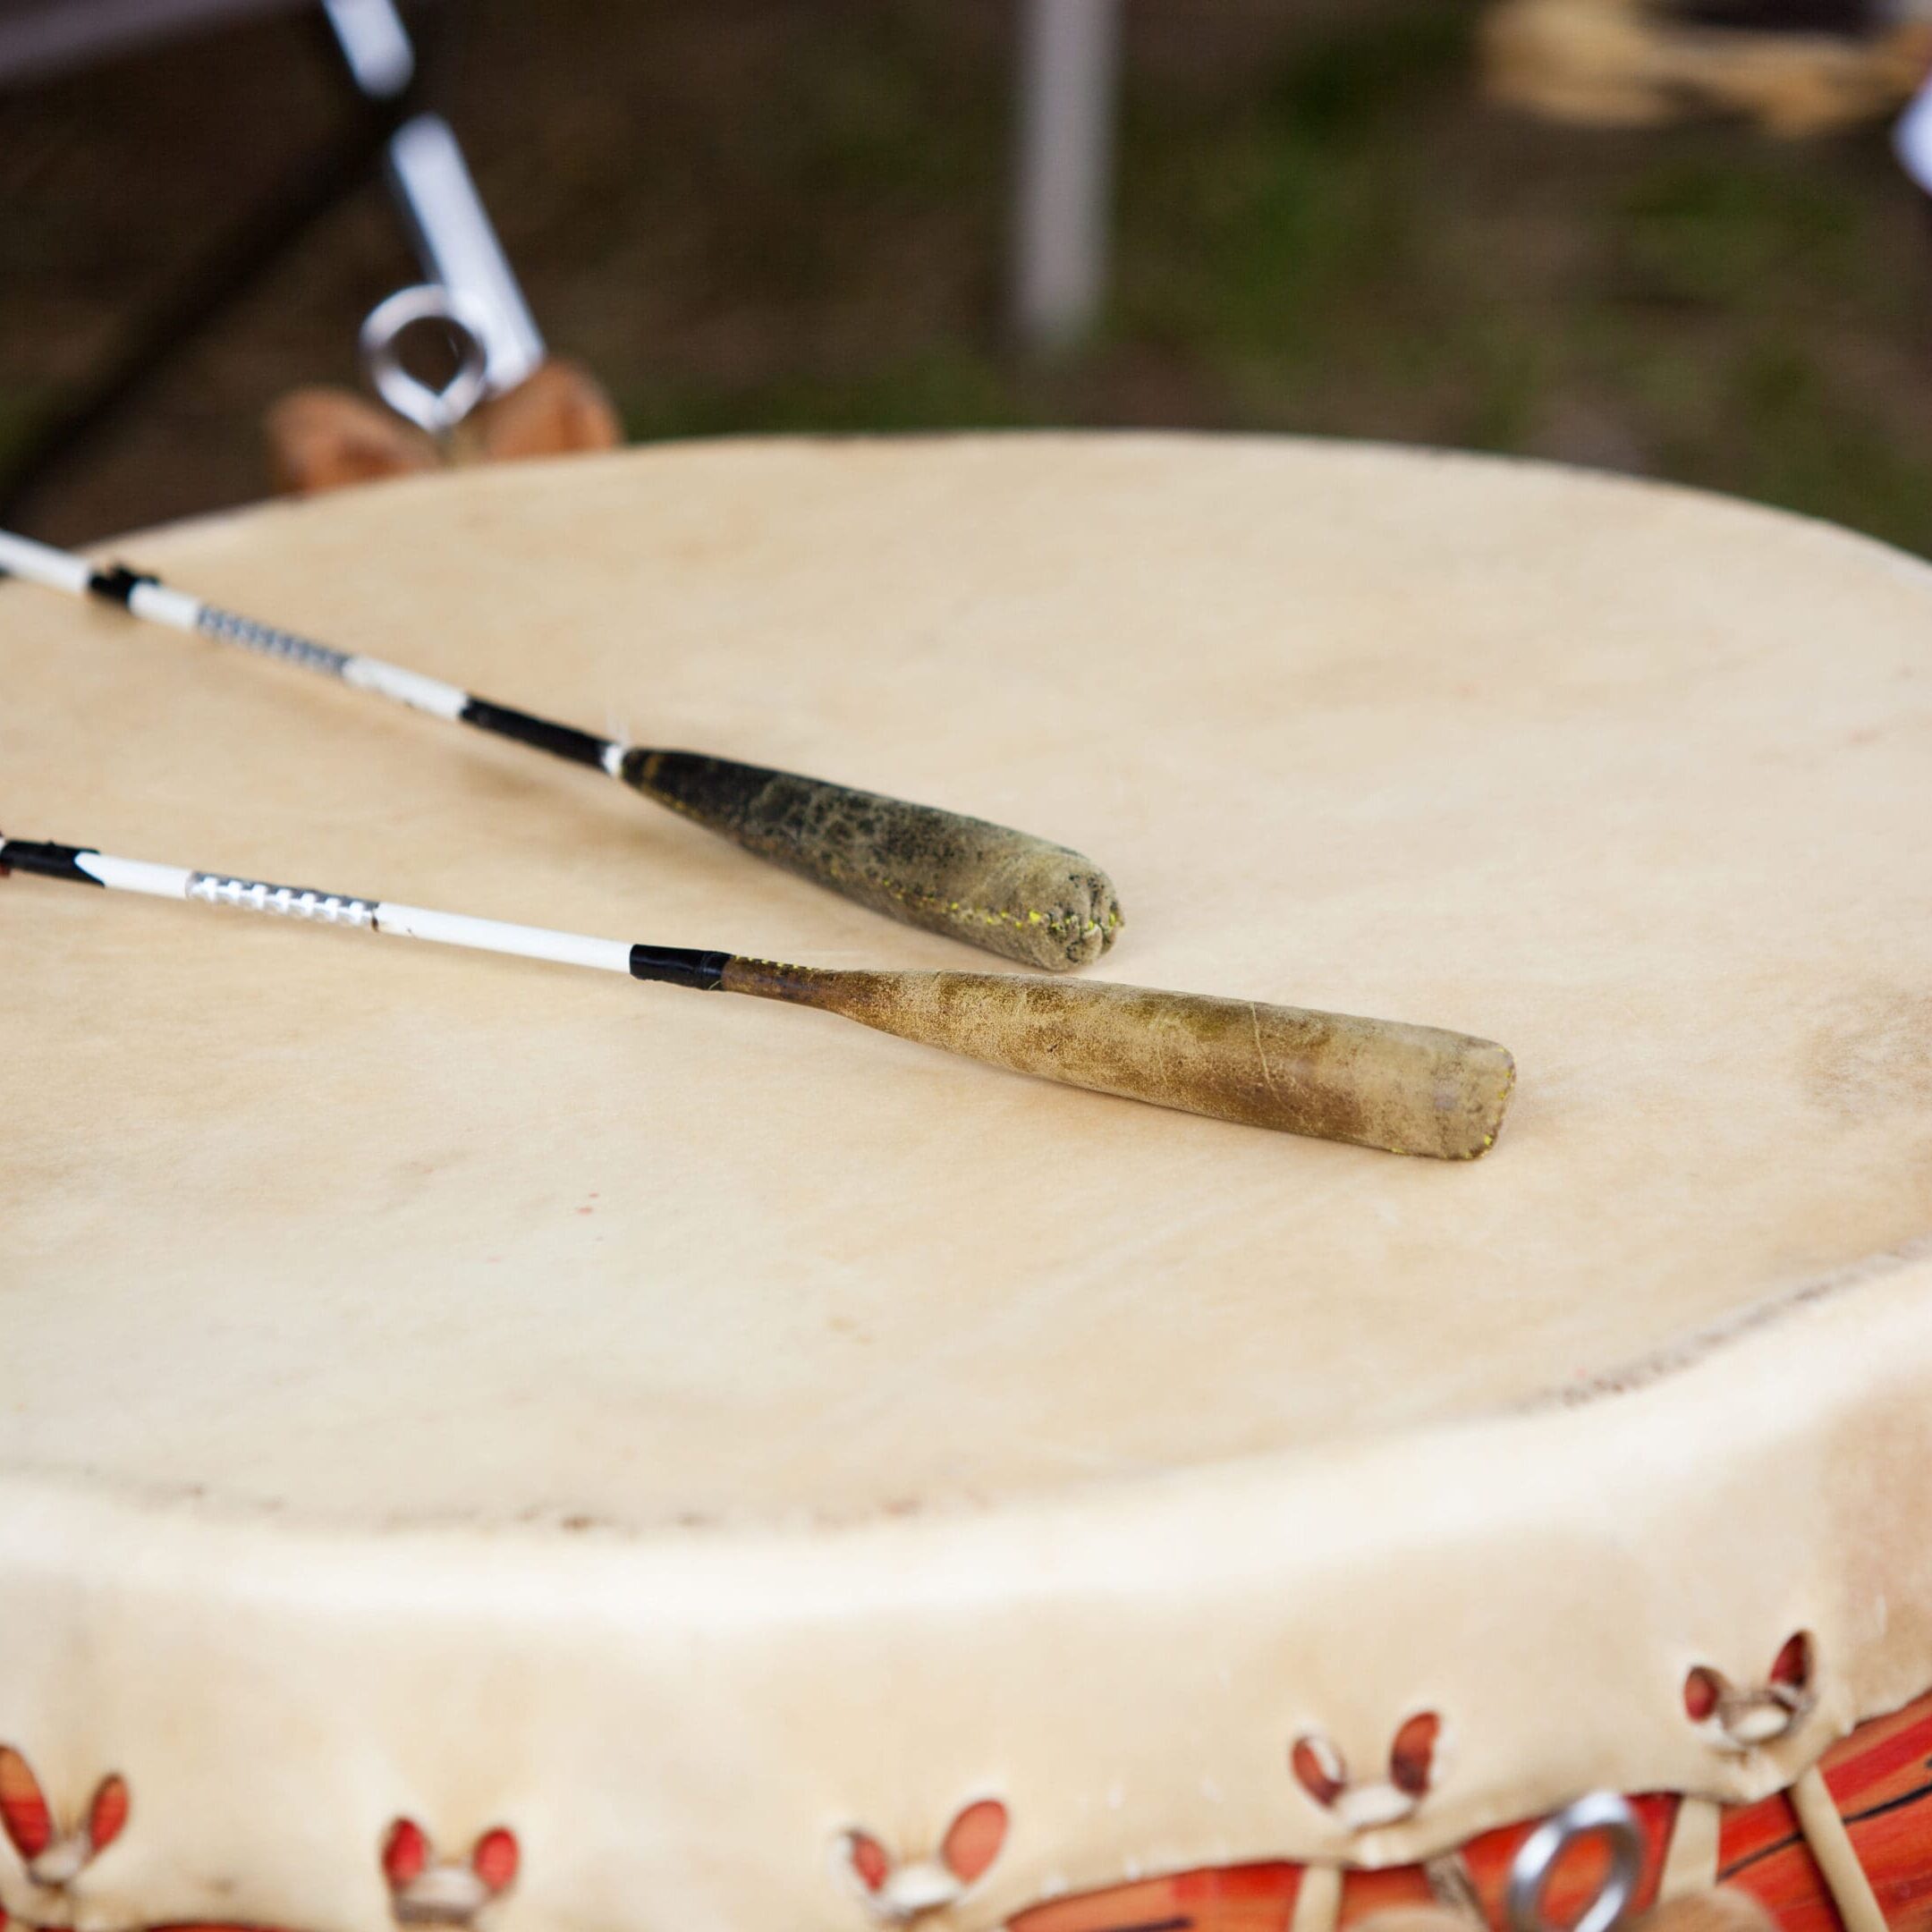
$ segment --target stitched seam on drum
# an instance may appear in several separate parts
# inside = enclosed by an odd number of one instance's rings
[[[1024,916],[995,909],[944,902],[936,894],[919,892],[877,874],[844,872],[835,860],[826,860],[825,869],[834,878],[853,878],[903,902],[959,915],[962,924],[975,919],[988,925],[1008,924],[1023,930],[1037,924],[1059,936],[1071,931],[1082,938],[1099,932],[1111,936],[1123,924],[1123,916],[1115,907],[1104,920],[1080,920],[1070,913],[1048,914],[1033,908],[1025,909]],[[735,834],[749,849],[764,856],[781,860],[796,857],[795,850],[777,842],[740,833]],[[653,793],[659,802],[709,829],[716,829],[712,821],[681,801]]]
[[[1577,1388],[1547,1390],[1514,1406],[1507,1412],[1530,1413],[1554,1407],[1574,1408],[1633,1392],[1695,1366],[1722,1348],[1784,1320],[1797,1310],[1889,1277],[1932,1257],[1932,1237],[1920,1237],[1803,1284],[1779,1297],[1692,1333],[1682,1342],[1594,1377]]]

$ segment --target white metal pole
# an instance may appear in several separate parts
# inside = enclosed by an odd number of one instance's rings
[[[1044,351],[1066,346],[1091,330],[1102,306],[1106,279],[1119,33],[1119,0],[1022,0],[1013,286],[1014,326],[1023,343]]]

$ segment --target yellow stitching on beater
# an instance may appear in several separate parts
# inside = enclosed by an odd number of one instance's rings
[[[1056,935],[1072,929],[1081,936],[1101,932],[1111,934],[1123,923],[1123,916],[1115,908],[1104,921],[1090,919],[1078,921],[1074,914],[1048,914],[1029,908],[1023,916],[990,908],[965,906],[950,901],[942,909],[964,919],[977,919],[985,924],[1043,925]],[[860,881],[906,902],[919,902],[935,907],[941,905],[936,895],[908,889],[879,876],[860,874]],[[826,867],[834,877],[844,876],[835,861]]]

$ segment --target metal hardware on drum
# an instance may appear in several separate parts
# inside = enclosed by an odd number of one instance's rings
[[[1603,1840],[1611,1860],[1601,1889],[1570,1932],[1614,1932],[1631,1913],[1641,1873],[1644,1843],[1634,1811],[1625,1799],[1615,1792],[1601,1792],[1584,1796],[1539,1824],[1522,1845],[1511,1866],[1504,1901],[1509,1932],[1557,1932],[1543,1910],[1545,1892],[1560,1860],[1573,1846],[1590,1837]]]
[[[256,651],[407,706],[594,768],[766,860],[901,922],[952,936],[1036,968],[1060,972],[1094,961],[1111,946],[1123,919],[1108,877],[1080,853],[1030,835],[962,814],[697,752],[630,745],[480,698],[456,686],[373,657],[348,653],[201,601],[123,565],[98,570],[80,556],[0,531],[0,569],[60,592],[109,602],[146,621]],[[409,318],[452,315],[436,291],[419,291]],[[436,396],[397,369],[433,410]]]
[[[611,972],[701,991],[723,991],[836,1013],[869,1028],[1051,1080],[1249,1125],[1446,1159],[1476,1159],[1494,1143],[1513,1081],[1513,1061],[1500,1046],[1440,1030],[1154,989],[1013,975],[809,969],[715,951],[601,938],[114,857],[90,848],[0,839],[0,868],[152,897],[186,900]]]

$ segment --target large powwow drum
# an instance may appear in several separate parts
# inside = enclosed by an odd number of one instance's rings
[[[549,713],[956,807],[1095,854],[1118,884],[1128,924],[1092,976],[1426,1022],[1505,1042],[1521,1080],[1501,1143],[1474,1165],[1402,1159],[1102,1098],[751,1002],[696,1003],[547,970],[7,883],[0,1279],[0,1902],[27,1927],[479,1925],[493,1932],[860,1932],[883,1921],[966,1932],[1319,1932],[1404,1902],[1501,1916],[1505,1874],[1534,1822],[1594,1791],[1631,1797],[1645,1839],[1639,1906],[1732,1880],[1800,1929],[1932,1919],[1932,572],[1834,530],[1671,490],[1529,466],[1288,444],[1126,438],[708,446],[389,486],[154,535],[127,554],[200,594]],[[8,586],[0,825],[593,932],[636,930],[816,963],[979,964],[506,742],[457,741],[360,696]]]

